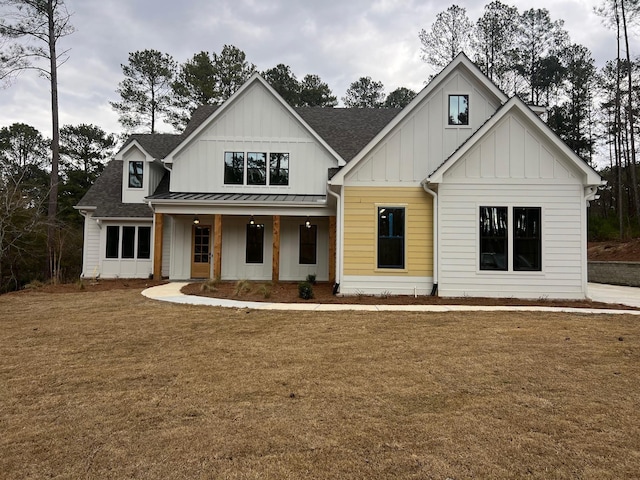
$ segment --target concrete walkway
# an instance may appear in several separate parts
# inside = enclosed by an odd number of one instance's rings
[[[640,311],[611,309],[596,309],[561,307],[521,306],[494,306],[442,305],[373,305],[339,304],[285,303],[252,302],[187,295],[180,292],[181,288],[189,283],[183,282],[172,282],[165,284],[145,289],[142,293],[147,298],[181,304],[217,306],[221,307],[297,311],[303,310],[320,311],[356,310],[363,311],[414,311],[437,312],[462,311],[528,311],[582,313],[617,314],[625,314],[640,315]],[[590,283],[588,287],[589,296],[593,301],[628,305],[640,308],[640,288],[616,286]]]

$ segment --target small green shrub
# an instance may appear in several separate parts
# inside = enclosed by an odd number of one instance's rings
[[[234,293],[235,296],[241,296],[251,291],[251,285],[249,281],[247,280],[239,280],[236,284],[235,286]]]
[[[306,282],[311,284],[314,285],[316,284],[316,273],[307,275],[306,280]]]
[[[311,283],[305,281],[298,284],[298,289],[299,297],[306,300],[311,299],[314,297],[313,290]]]

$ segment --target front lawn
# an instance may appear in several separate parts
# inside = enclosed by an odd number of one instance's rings
[[[640,470],[640,322],[633,316],[521,313],[277,312],[176,305],[144,299],[137,289],[72,293],[22,292],[0,296],[0,467],[3,478],[241,478],[245,479],[370,478],[634,478]]]

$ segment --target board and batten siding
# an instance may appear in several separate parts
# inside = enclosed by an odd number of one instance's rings
[[[442,183],[438,186],[439,204],[439,296],[469,296],[576,299],[586,297],[586,205],[580,173],[574,164],[541,135],[540,131],[518,114],[509,114],[482,138],[444,174]],[[509,271],[479,270],[479,210],[481,206],[496,206],[509,207],[509,257],[513,251],[513,207],[541,207],[542,257],[542,271],[535,272]]]
[[[254,193],[308,194],[325,194],[328,168],[337,167],[337,161],[285,107],[260,83],[256,82],[215,118],[212,123],[175,154],[171,180],[171,192],[213,192]],[[244,152],[246,161],[246,152],[261,152],[268,153],[289,153],[289,186],[224,185],[224,152]]]
[[[408,115],[396,126],[379,143],[345,178],[345,184],[388,182],[420,182],[433,171],[497,110],[500,104],[493,94],[480,84],[464,69],[460,69],[453,72]],[[470,126],[448,126],[448,98],[449,94],[468,94],[470,101]]]
[[[344,188],[344,208],[343,275],[340,289],[341,293],[378,293],[387,292],[403,294],[424,293],[431,289],[433,273],[433,239],[432,235],[433,209],[432,198],[420,187],[356,187]],[[405,208],[405,270],[377,269],[377,210],[379,206],[400,206]]]

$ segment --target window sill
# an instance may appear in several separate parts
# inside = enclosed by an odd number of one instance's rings
[[[375,273],[407,273],[410,271],[406,268],[381,268],[377,267],[373,269]]]

